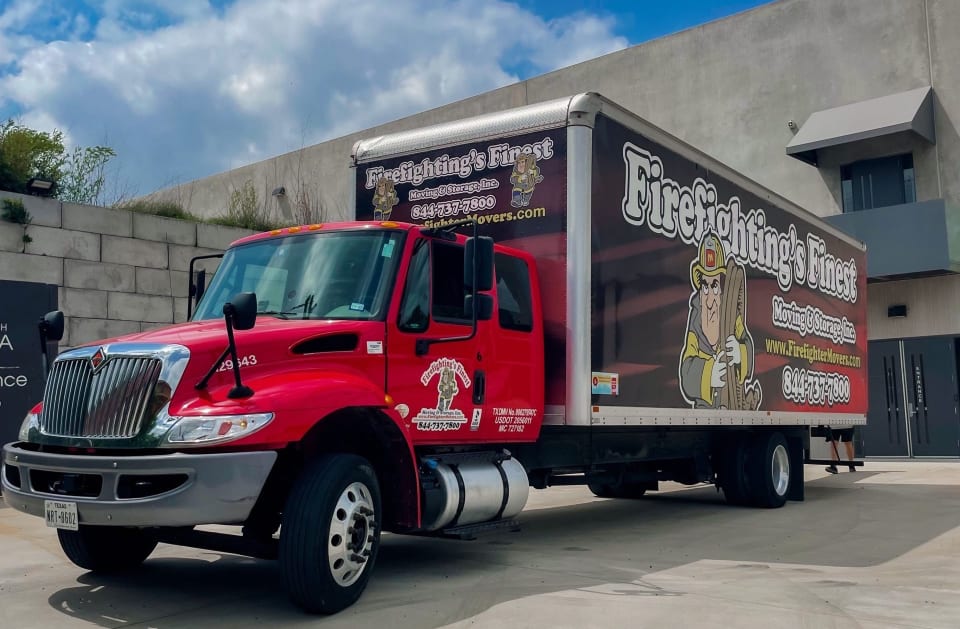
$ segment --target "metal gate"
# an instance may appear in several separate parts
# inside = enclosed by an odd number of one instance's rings
[[[863,432],[864,455],[869,456],[914,457],[960,457],[960,416],[958,412],[957,337],[929,337],[912,339],[875,341],[869,344],[869,403],[868,422]]]

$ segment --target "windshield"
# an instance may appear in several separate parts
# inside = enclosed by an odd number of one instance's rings
[[[400,255],[403,233],[397,231],[366,230],[338,232],[318,232],[254,242],[227,251],[193,317],[194,321],[223,317],[222,305],[240,292],[256,292],[258,313],[293,319],[347,319],[368,320],[381,318],[387,306],[397,257]]]

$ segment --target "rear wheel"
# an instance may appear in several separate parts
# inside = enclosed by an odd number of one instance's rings
[[[156,539],[143,529],[81,525],[78,531],[58,529],[57,534],[62,550],[71,562],[84,569],[94,572],[103,573],[118,572],[132,569],[140,565],[153,551],[158,543]]]
[[[719,482],[727,502],[734,505],[742,506],[749,504],[749,483],[745,466],[748,448],[745,440],[736,440],[727,447],[720,456]]]
[[[757,506],[768,508],[779,508],[785,504],[790,483],[791,472],[787,440],[780,432],[757,435],[753,441],[746,469],[751,485],[751,502]]]
[[[381,525],[379,519],[381,504],[379,485],[373,467],[364,459],[355,455],[337,454],[324,456],[310,464],[303,472],[293,487],[284,512],[280,540],[279,555],[282,577],[291,598],[298,606],[311,613],[334,613],[351,605],[360,597],[371,575],[379,546]]]
[[[770,432],[743,437],[728,445],[719,457],[719,483],[728,502],[737,505],[745,505],[769,508],[778,508],[785,504],[790,484],[791,469],[787,441],[781,432]]]

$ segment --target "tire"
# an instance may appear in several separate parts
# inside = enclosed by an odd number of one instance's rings
[[[294,484],[285,507],[280,535],[279,558],[282,580],[292,601],[308,613],[335,614],[357,601],[365,588],[373,570],[379,548],[381,528],[381,497],[376,474],[368,461],[355,455],[337,454],[323,456],[308,465]]]
[[[595,481],[591,481],[589,474],[587,477],[588,487],[592,493],[598,497],[605,498],[634,499],[638,499],[643,497],[648,489],[646,485],[639,483],[628,483],[620,481],[613,483],[603,483]]]
[[[747,446],[744,440],[736,440],[733,444],[724,450],[720,459],[720,485],[726,500],[730,505],[745,506],[750,504],[749,494],[750,490],[746,467]]]
[[[745,469],[750,487],[749,497],[753,505],[765,508],[779,508],[785,504],[789,488],[791,474],[788,445],[784,436],[779,432],[758,435],[753,439]]]
[[[140,566],[156,547],[158,541],[144,529],[80,525],[78,532],[58,529],[57,534],[62,549],[69,560],[79,567],[95,573],[110,573],[127,571]]]

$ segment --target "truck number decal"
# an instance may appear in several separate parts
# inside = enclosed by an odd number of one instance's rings
[[[239,366],[244,367],[253,366],[257,364],[257,357],[252,354],[239,358]],[[233,369],[233,360],[228,357],[217,371],[219,372],[231,370]]]

